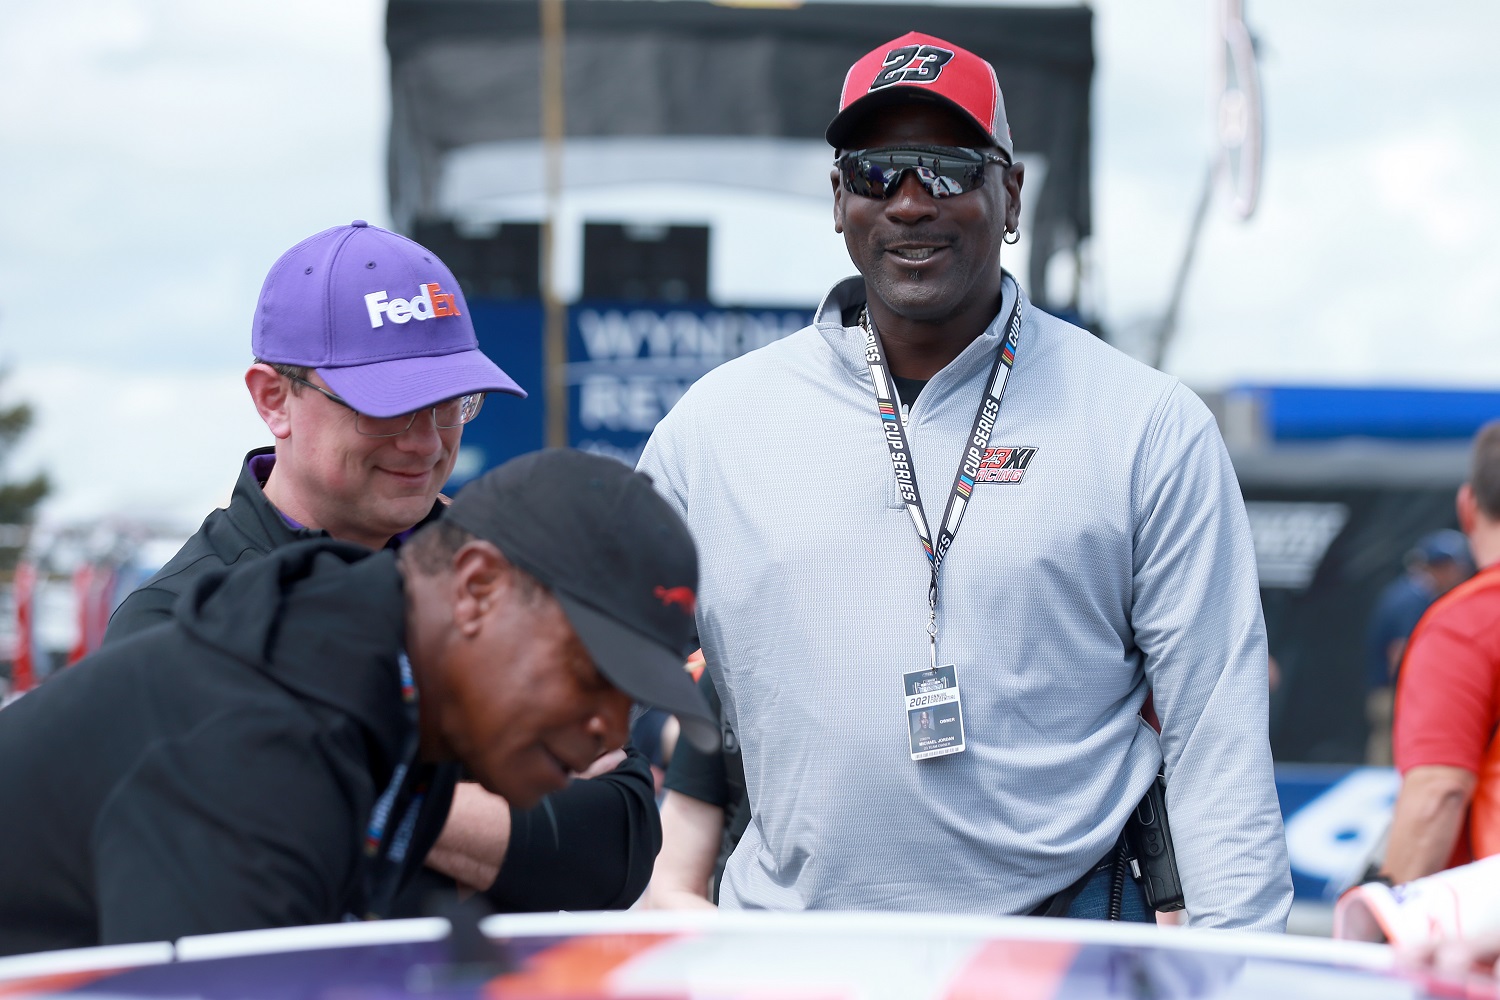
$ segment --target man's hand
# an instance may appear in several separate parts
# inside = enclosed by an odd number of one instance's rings
[[[1476,784],[1476,774],[1462,768],[1440,765],[1426,765],[1411,768],[1404,776],[1394,812],[1383,871],[1397,885],[1442,870],[1447,864],[1458,839]]]

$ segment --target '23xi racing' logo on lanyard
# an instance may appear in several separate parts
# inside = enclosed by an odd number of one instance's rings
[[[883,70],[875,78],[869,88],[870,92],[900,83],[915,84],[924,84],[936,81],[944,65],[955,56],[952,51],[928,44],[903,46],[890,51],[882,62]]]
[[[985,449],[975,480],[976,485],[982,483],[1021,483],[1027,469],[1038,448],[1034,446],[998,446]]]

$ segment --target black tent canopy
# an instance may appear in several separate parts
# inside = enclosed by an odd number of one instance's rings
[[[1090,233],[1090,83],[1093,69],[1092,12],[1085,7],[1043,8],[827,3],[773,9],[720,6],[698,0],[566,0],[563,98],[568,139],[624,137],[761,137],[821,141],[849,65],[870,48],[912,29],[949,39],[989,59],[996,66],[1017,148],[1046,157],[1046,180],[1033,208],[1029,289],[1039,300],[1045,296],[1045,267],[1055,252],[1071,250]],[[541,139],[541,56],[539,6],[536,0],[389,0],[387,23],[392,86],[389,180],[392,215],[400,229],[444,218],[438,190],[450,155],[480,145]]]

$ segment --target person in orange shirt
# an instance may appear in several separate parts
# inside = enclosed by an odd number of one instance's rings
[[[1500,852],[1500,610],[1500,423],[1499,419],[1483,426],[1475,437],[1470,480],[1461,487],[1457,500],[1459,522],[1469,539],[1478,573],[1434,603],[1414,629],[1402,661],[1396,698],[1393,742],[1395,763],[1402,777],[1382,873],[1394,883],[1401,883]]]

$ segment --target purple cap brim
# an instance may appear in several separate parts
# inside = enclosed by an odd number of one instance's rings
[[[514,380],[477,349],[442,355],[412,357],[345,367],[320,367],[315,369],[332,390],[360,412],[373,417],[392,417],[428,407],[453,397],[482,392],[501,392],[524,398],[528,395]]]

